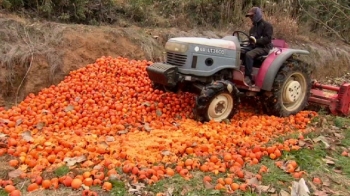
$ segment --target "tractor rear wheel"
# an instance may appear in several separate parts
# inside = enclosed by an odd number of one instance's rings
[[[267,114],[277,116],[284,117],[295,114],[302,110],[307,106],[308,100],[310,95],[311,85],[310,71],[308,65],[301,61],[297,60],[289,60],[284,63],[278,72],[276,76],[273,84],[273,88],[270,94],[266,93],[263,97],[262,104],[263,102],[264,109]]]
[[[196,99],[196,105],[194,111],[195,116],[197,120],[202,121],[208,121],[212,120],[215,121],[220,122],[225,119],[229,119],[238,112],[238,107],[240,103],[239,93],[238,89],[234,85],[234,84],[228,81],[216,81],[204,87],[199,95]]]

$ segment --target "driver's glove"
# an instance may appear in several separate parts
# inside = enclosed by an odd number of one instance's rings
[[[249,39],[251,43],[255,44],[256,42],[256,38],[254,36],[250,36]]]

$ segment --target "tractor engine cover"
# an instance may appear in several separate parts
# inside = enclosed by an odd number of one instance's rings
[[[178,83],[179,79],[178,67],[167,64],[159,63],[154,63],[146,68],[146,70],[151,81],[162,85],[174,87]]]

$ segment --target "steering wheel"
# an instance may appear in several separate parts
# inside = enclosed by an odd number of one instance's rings
[[[249,35],[246,33],[242,31],[235,31],[232,33],[234,34],[232,35],[237,37],[239,41],[241,46],[244,47],[248,47],[250,44]]]

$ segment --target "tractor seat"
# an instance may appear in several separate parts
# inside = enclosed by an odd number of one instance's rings
[[[260,56],[256,59],[261,62],[262,62],[266,59],[268,55],[277,50],[280,48],[287,48],[288,46],[288,44],[283,40],[277,39],[273,39],[272,41],[273,47],[269,52],[267,55]]]

